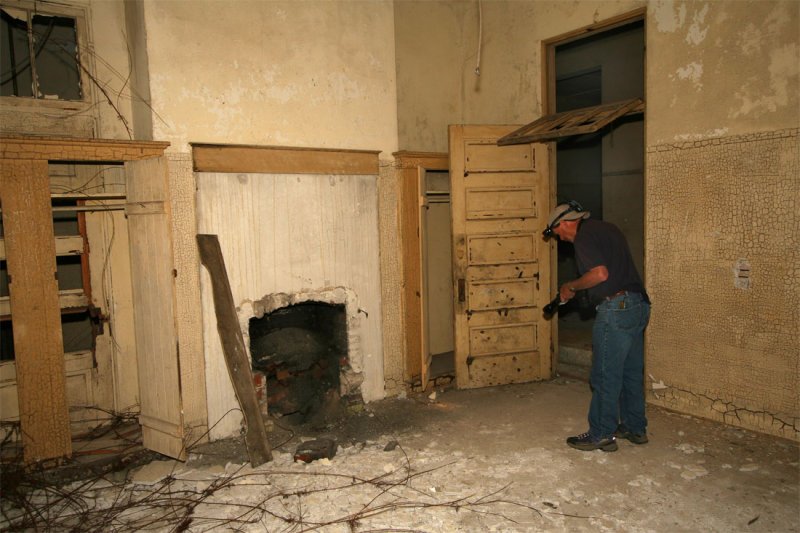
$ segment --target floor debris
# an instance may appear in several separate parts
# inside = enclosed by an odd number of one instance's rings
[[[466,391],[444,390],[433,404],[424,396],[365,404],[365,411],[323,429],[275,427],[273,460],[253,469],[241,439],[210,443],[189,451],[186,463],[159,459],[126,471],[57,483],[34,476],[22,476],[12,487],[3,474],[0,529],[18,531],[209,531],[350,533],[356,531],[472,532],[653,531],[796,531],[800,509],[799,443],[741,430],[731,433],[725,426],[653,408],[648,409],[650,443],[639,447],[622,442],[618,453],[582,452],[567,447],[563,439],[584,430],[590,394],[586,383],[562,380]],[[337,443],[337,454],[307,463],[293,458],[301,443],[329,438]]]

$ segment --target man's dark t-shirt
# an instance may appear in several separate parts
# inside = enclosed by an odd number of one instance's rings
[[[588,219],[581,221],[573,243],[575,248],[577,266],[580,276],[595,267],[603,265],[608,271],[608,280],[588,289],[591,300],[596,303],[606,297],[611,296],[623,290],[642,293],[645,299],[648,300],[643,284],[634,264],[626,239],[620,230],[613,224],[599,220]]]

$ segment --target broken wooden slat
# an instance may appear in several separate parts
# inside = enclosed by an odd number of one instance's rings
[[[207,235],[199,234],[197,240],[201,261],[209,273],[211,282],[218,328],[225,358],[236,396],[243,411],[246,427],[245,441],[252,466],[255,467],[272,459],[264,423],[257,400],[250,363],[244,343],[236,312],[231,289],[217,235]]]
[[[623,115],[644,111],[644,104],[640,98],[597,106],[567,111],[542,117],[516,130],[497,141],[498,146],[550,141],[569,136],[592,133],[604,127]]]

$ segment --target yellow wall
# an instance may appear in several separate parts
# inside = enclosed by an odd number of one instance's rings
[[[648,75],[646,220],[648,285],[655,303],[647,338],[647,378],[651,403],[794,439],[800,438],[800,339],[800,279],[798,245],[800,200],[800,88],[798,84],[800,4],[792,0],[777,2],[664,2],[648,10]],[[736,275],[735,268],[744,261],[749,267],[750,282]]]
[[[191,0],[152,0],[145,3],[145,11],[152,105],[157,118],[153,120],[154,137],[172,143],[172,150],[187,151],[186,142],[210,142],[383,150],[385,159],[396,149],[393,22],[390,2],[328,2]]]
[[[800,112],[800,93],[798,85],[800,66],[800,4],[794,0],[769,1],[653,2],[648,4],[647,30],[647,142],[648,146],[668,144],[672,142],[739,135],[798,127]]]
[[[444,152],[448,151],[447,126],[451,124],[525,124],[541,116],[542,88],[541,65],[541,41],[642,7],[643,1],[601,2],[525,1],[403,1],[395,2],[395,24],[397,67],[398,121],[399,142],[401,150]],[[480,76],[474,71],[480,65]]]

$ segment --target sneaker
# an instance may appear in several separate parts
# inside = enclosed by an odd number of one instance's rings
[[[645,444],[649,442],[649,440],[646,433],[633,433],[628,431],[624,425],[620,425],[615,433],[615,437],[619,438],[623,438],[628,440],[633,443],[638,445]]]
[[[605,452],[612,452],[617,450],[618,448],[615,437],[612,437],[603,439],[592,437],[588,432],[577,436],[567,438],[566,441],[569,446],[582,451],[589,451],[599,449]]]

